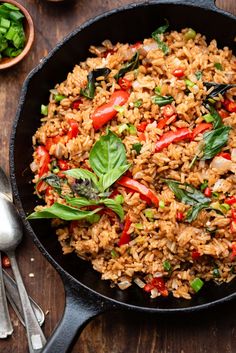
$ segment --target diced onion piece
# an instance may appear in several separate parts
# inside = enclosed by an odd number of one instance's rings
[[[139,286],[140,288],[144,288],[145,284],[140,278],[135,278],[134,280],[135,284]]]
[[[216,169],[219,174],[223,174],[230,170],[231,170],[232,166],[232,161],[228,160],[227,159],[220,156],[216,156],[212,161],[210,165],[210,168],[212,168]]]
[[[158,49],[158,45],[156,41],[155,43],[154,41],[150,43],[143,46],[143,48],[146,52],[150,52],[149,51]]]
[[[124,290],[131,286],[131,282],[127,280],[121,282],[119,282],[118,285],[121,290]]]
[[[159,294],[158,290],[156,289],[158,288],[155,288],[151,290],[151,298],[153,298],[153,299],[157,297]]]

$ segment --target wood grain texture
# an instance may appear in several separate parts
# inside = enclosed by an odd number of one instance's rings
[[[129,315],[125,312],[107,313],[93,320],[85,329],[73,349],[73,353],[155,353],[236,353],[236,302],[232,302],[214,311],[192,316],[167,318],[137,314]],[[21,86],[28,73],[55,45],[60,40],[73,29],[88,19],[103,12],[133,2],[128,0],[83,0],[62,4],[48,3],[42,0],[19,0],[31,13],[35,23],[36,37],[33,49],[27,59],[9,71],[0,72],[0,143],[1,149],[0,160],[1,166],[8,170],[8,145],[12,122],[14,118],[18,102]],[[29,293],[42,307],[47,314],[44,329],[47,338],[58,322],[63,312],[64,302],[64,290],[58,274],[44,258],[26,235],[18,251],[18,257],[24,280]],[[0,341],[0,353],[27,353],[27,345],[25,331],[11,310],[14,327],[14,334],[8,339]],[[236,0],[218,0],[216,5],[236,14]],[[34,273],[34,277],[29,277],[29,273]]]

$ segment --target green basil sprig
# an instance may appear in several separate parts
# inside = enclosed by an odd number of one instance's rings
[[[211,200],[211,199],[207,197],[201,192],[189,184],[182,184],[176,181],[167,179],[163,179],[163,180],[168,186],[172,191],[178,200],[188,205],[192,206],[192,207],[187,213],[186,221],[191,222],[196,219],[200,211],[209,207]]]
[[[157,42],[159,48],[162,50],[165,55],[169,53],[169,48],[166,43],[161,40],[161,35],[165,33],[169,26],[169,24],[167,20],[165,20],[166,22],[166,24],[162,26],[161,26],[155,30],[152,34],[152,38]]]
[[[98,68],[100,69],[96,69],[89,73],[87,77],[87,86],[83,89],[81,89],[80,94],[84,96],[89,99],[93,99],[95,94],[95,87],[96,79],[101,76],[107,77],[111,71],[109,68]]]
[[[223,126],[214,130],[204,133],[203,137],[204,143],[203,148],[202,150],[203,154],[200,159],[207,160],[212,158],[216,155],[221,151],[222,147],[226,145],[228,141],[229,133],[231,129],[229,126]]]
[[[126,63],[118,72],[114,77],[118,82],[119,78],[123,77],[127,72],[137,69],[139,65],[139,54],[137,51],[132,58],[131,59],[131,60]]]

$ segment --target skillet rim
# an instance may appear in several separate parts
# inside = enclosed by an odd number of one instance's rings
[[[15,152],[15,137],[23,106],[24,106],[29,84],[31,80],[47,63],[60,49],[64,44],[86,28],[95,23],[113,15],[119,12],[124,12],[128,10],[151,5],[164,5],[169,6],[173,5],[184,6],[206,10],[208,10],[230,18],[236,22],[236,16],[221,9],[215,5],[215,0],[201,0],[197,3],[193,0],[153,0],[149,1],[147,0],[141,3],[133,3],[122,6],[100,14],[94,17],[89,19],[76,28],[67,35],[51,50],[47,56],[41,59],[38,65],[29,72],[22,86],[21,92],[15,117],[13,121],[10,137],[9,148],[9,155],[10,177],[13,192],[14,200],[24,225],[36,245],[41,252],[57,271],[59,273],[66,290],[68,286],[77,288],[78,293],[80,289],[87,291],[95,297],[102,299],[111,307],[121,307],[127,309],[143,312],[163,314],[190,313],[196,312],[208,309],[220,304],[228,302],[236,297],[236,292],[228,295],[225,297],[206,303],[188,307],[172,308],[158,308],[138,306],[117,300],[100,293],[84,284],[74,277],[61,266],[47,250],[42,244],[31,226],[30,222],[26,219],[26,215],[19,195],[15,172],[15,164],[14,160]]]

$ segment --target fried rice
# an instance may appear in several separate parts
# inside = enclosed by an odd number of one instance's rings
[[[81,258],[90,261],[94,269],[101,273],[101,278],[122,289],[136,284],[153,298],[170,294],[175,297],[188,299],[201,288],[205,281],[213,280],[219,283],[231,281],[235,276],[234,272],[236,249],[236,175],[236,129],[235,88],[230,88],[212,97],[215,85],[207,86],[205,82],[225,85],[236,83],[236,58],[228,47],[218,48],[216,40],[207,43],[205,36],[198,33],[188,36],[190,29],[186,28],[180,32],[174,31],[159,34],[158,41],[151,37],[134,44],[113,44],[107,39],[99,47],[91,46],[90,50],[93,55],[77,65],[64,81],[51,90],[48,106],[44,106],[41,124],[33,137],[34,154],[31,166],[37,193],[45,202],[34,210],[39,213],[51,207],[56,203],[67,205],[66,197],[73,189],[74,178],[64,173],[68,170],[81,168],[92,172],[89,155],[96,142],[110,132],[119,138],[124,147],[129,168],[122,176],[144,185],[151,193],[145,194],[116,181],[106,190],[106,198],[122,195],[121,204],[124,214],[123,218],[104,205],[100,207],[97,219],[90,223],[87,219],[67,221],[54,216],[52,222],[65,255],[75,252]],[[207,135],[214,130],[214,118],[216,113],[221,116],[221,125],[230,127],[227,141],[212,158],[204,159],[202,144]],[[110,120],[95,129],[93,117],[98,108],[110,103],[113,93],[122,91],[128,93],[128,101],[112,108],[117,111]],[[176,187],[185,192],[190,188],[205,197],[206,206],[201,207],[191,221],[187,220],[196,204],[189,202],[172,190]],[[99,68],[111,69],[106,76],[95,77],[95,91],[92,100],[84,94],[90,73]],[[180,130],[192,131],[185,139],[174,138],[166,144],[165,137]],[[131,62],[137,52],[139,61],[117,79],[119,72]],[[52,174],[61,180],[61,192],[48,179]],[[96,206],[83,206],[82,210],[96,210]],[[168,52],[164,52],[160,42],[167,46]],[[157,142],[164,141],[163,146],[157,148]],[[158,199],[159,205],[153,201],[150,195]],[[77,190],[76,197],[85,196]],[[120,242],[122,235],[126,240]],[[203,128],[195,129],[206,124]]]

